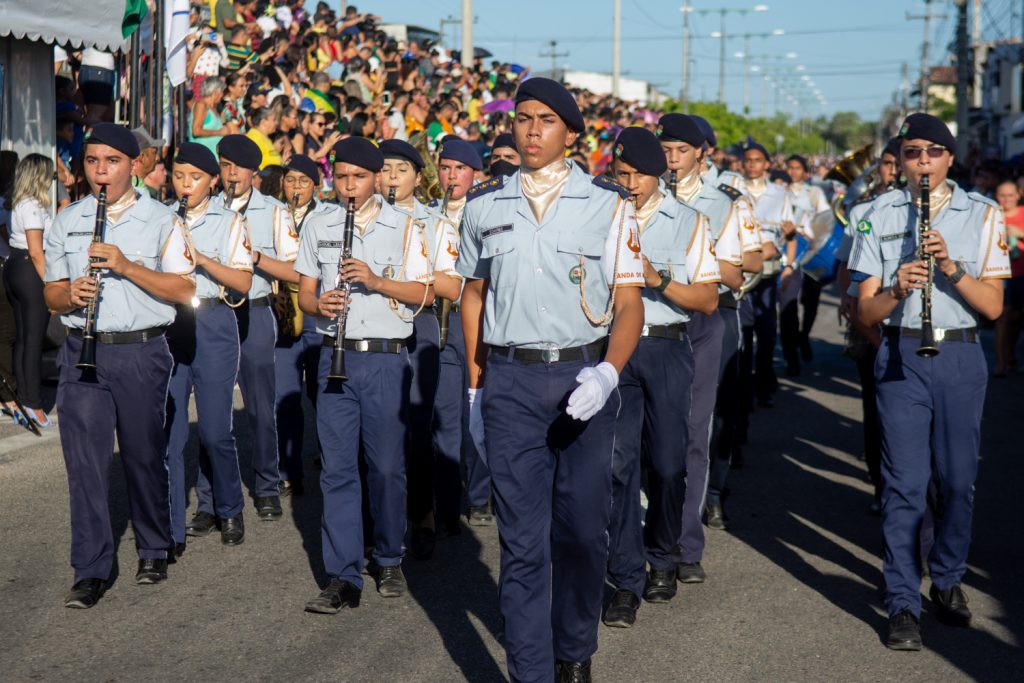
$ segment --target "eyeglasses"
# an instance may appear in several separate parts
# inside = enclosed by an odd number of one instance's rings
[[[308,189],[313,185],[313,181],[308,178],[297,178],[288,176],[284,178],[283,182],[287,185],[297,185],[301,189]]]
[[[910,160],[915,160],[919,158],[923,152],[927,152],[928,157],[934,159],[940,158],[946,150],[943,146],[930,146],[926,148],[916,147],[907,147],[903,148],[902,153],[905,159]]]
[[[317,127],[321,127],[325,126],[325,122],[323,121],[317,121],[310,124]]]

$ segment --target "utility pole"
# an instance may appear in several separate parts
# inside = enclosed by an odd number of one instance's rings
[[[926,12],[922,15],[912,15],[907,13],[906,17],[908,21],[915,20],[923,20],[924,32],[921,50],[921,70],[919,80],[919,107],[921,111],[928,112],[928,91],[930,80],[929,56],[931,21],[935,19],[943,19],[948,17],[944,14],[938,15],[932,13],[932,0],[924,0]]]
[[[615,98],[620,96],[621,51],[621,0],[613,0],[613,39],[612,62],[612,94]]]
[[[472,68],[474,60],[473,33],[473,0],[462,0],[462,5],[461,62],[464,68],[468,71]]]
[[[955,154],[959,159],[965,159],[968,151],[968,116],[969,112],[968,91],[968,82],[973,77],[968,48],[967,9],[967,0],[955,0],[957,11],[956,45],[957,65],[956,105],[957,143]]]
[[[726,36],[725,24],[726,10],[722,10],[720,24],[720,43],[719,66],[719,75],[718,98],[719,104],[725,105],[724,93],[725,81],[725,58]]]
[[[690,40],[689,25],[689,21],[690,7],[689,0],[685,0],[681,9],[683,14],[683,40],[681,104],[683,113],[688,113],[689,68],[689,44]]]
[[[743,62],[744,66],[743,93],[743,113],[748,115],[750,110],[749,103],[749,87],[750,65],[750,37],[748,33],[744,38]]]
[[[557,52],[557,41],[552,40],[548,42],[549,48],[549,52],[545,53],[540,53],[539,56],[543,58],[548,57],[551,59],[551,78],[557,80],[556,76],[557,66],[557,58],[562,57],[566,57],[570,54],[567,52],[561,53]]]
[[[980,0],[973,0],[972,5],[971,30],[971,44],[973,48],[973,61],[974,67],[972,76],[973,84],[973,106],[979,108],[983,106],[984,97],[983,90],[983,73],[982,66],[987,56],[987,48],[982,46],[982,20]]]
[[[440,20],[439,32],[440,34],[440,41],[443,46],[450,50],[454,48],[454,42],[455,44],[454,36],[451,44],[447,43],[446,28],[447,25],[456,25],[461,23],[461,19],[456,19],[449,15],[448,17]]]

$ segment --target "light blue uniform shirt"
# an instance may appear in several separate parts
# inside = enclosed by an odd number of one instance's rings
[[[183,224],[172,211],[143,192],[132,206],[113,224],[107,223],[104,242],[118,246],[126,258],[157,272],[171,272],[188,276],[195,270]],[[101,287],[95,330],[103,332],[135,331],[171,325],[175,317],[174,305],[155,297],[122,276],[106,270],[101,274]],[[87,274],[89,262],[88,249],[92,242],[97,206],[95,197],[89,196],[69,206],[57,216],[45,239],[45,281],[74,280]],[[61,316],[62,323],[71,328],[84,328],[86,310],[82,308]]]
[[[593,323],[584,311],[584,301],[594,320],[602,319],[609,303],[611,286],[643,286],[643,267],[634,209],[625,189],[604,177],[593,178],[571,163],[570,174],[559,196],[539,224],[523,192],[518,172],[507,178],[496,178],[471,188],[461,222],[462,239],[456,269],[466,279],[488,279],[482,340],[489,345],[541,349],[578,347],[607,337],[609,327]]]
[[[352,258],[365,262],[376,275],[401,281],[432,282],[423,232],[414,228],[411,215],[399,211],[378,196],[373,197],[381,206],[379,216],[362,232],[356,227],[353,239]],[[319,280],[321,292],[339,288],[338,274],[343,242],[346,210],[339,206],[333,206],[324,211],[317,210],[306,219],[300,233],[300,246],[295,268],[299,274]],[[396,302],[381,293],[368,291],[360,283],[354,283],[351,290],[351,299],[345,333],[346,339],[406,339],[413,331],[413,315],[418,307]],[[317,316],[317,333],[336,336],[337,320]]]
[[[869,215],[858,220],[854,227],[855,235],[849,265],[854,282],[859,283],[870,277],[880,278],[882,288],[892,287],[901,264],[917,260],[918,236],[918,213],[908,189],[890,191],[872,202]],[[1010,272],[1004,220],[998,205],[978,193],[967,193],[949,181],[953,193],[948,205],[931,222],[932,228],[940,232],[946,243],[950,258],[961,262],[969,275],[979,279],[1000,279],[1009,277]],[[966,303],[954,286],[936,268],[932,293],[932,321],[936,329],[953,329],[975,327],[977,323],[977,312]],[[897,304],[884,324],[917,329],[921,328],[922,290],[915,290],[906,298]]]
[[[251,250],[245,219],[240,215],[226,209],[220,204],[211,199],[204,214],[189,226],[186,220],[194,248],[205,256],[228,267],[249,272],[253,270]],[[207,273],[205,269],[199,267],[195,269],[196,281],[196,297],[200,299],[215,299],[220,297],[220,283]],[[180,205],[176,201],[171,208],[176,213]]]
[[[277,260],[292,261],[297,257],[298,239],[289,209],[281,202],[261,193],[253,187],[249,200],[242,213],[247,222],[252,249]],[[251,287],[247,295],[250,300],[268,296],[271,292],[274,279],[258,268],[254,272]],[[225,209],[223,194],[218,194],[211,201]]]

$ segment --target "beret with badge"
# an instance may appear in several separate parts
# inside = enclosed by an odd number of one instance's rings
[[[443,142],[439,156],[439,160],[449,160],[456,161],[476,170],[482,170],[483,163],[477,151],[467,142],[459,138],[455,138]]]
[[[407,161],[414,165],[417,171],[422,170],[424,163],[420,152],[413,146],[406,141],[394,139],[389,139],[381,142],[379,147],[385,159],[398,159]]]
[[[695,121],[687,115],[675,113],[671,113],[662,116],[659,120],[657,130],[657,139],[668,142],[684,142],[694,146],[700,146],[705,140],[705,135]]]
[[[665,154],[658,139],[648,129],[637,127],[631,127],[623,129],[617,138],[614,150],[615,158],[633,167],[640,173],[657,177],[663,175],[667,169],[667,164]]]
[[[137,139],[129,129],[112,123],[96,123],[85,138],[84,145],[95,144],[102,144],[110,147],[132,159],[138,158],[140,151]]]
[[[185,142],[180,145],[174,160],[175,164],[184,164],[191,165],[212,176],[217,176],[220,172],[220,168],[216,158],[212,152],[206,147],[200,144],[192,142]]]
[[[223,137],[217,145],[217,151],[220,157],[246,169],[258,170],[262,164],[263,156],[262,151],[255,141],[244,135],[238,134],[231,134]]]
[[[535,76],[528,79],[521,84],[516,92],[515,101],[516,105],[526,101],[535,100],[547,106],[559,116],[568,128],[576,132],[581,132],[585,130],[584,120],[574,97],[563,85],[551,79]]]
[[[308,156],[296,154],[292,156],[289,162],[286,166],[286,170],[297,172],[307,176],[312,180],[315,185],[319,185],[321,181],[320,169],[319,165]]]
[[[925,113],[915,113],[910,115],[904,120],[897,137],[903,140],[920,139],[929,141],[945,148],[952,153],[956,147],[956,141],[946,124],[936,117]]]
[[[332,166],[338,163],[348,163],[376,173],[380,171],[384,162],[384,156],[379,148],[371,141],[362,137],[348,137],[336,143],[329,154],[329,161]]]

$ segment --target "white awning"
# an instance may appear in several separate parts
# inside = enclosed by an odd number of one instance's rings
[[[0,0],[0,37],[12,36],[64,46],[69,45],[75,48],[90,47],[112,51],[127,47],[127,41],[122,37],[121,28],[126,6],[125,0]]]

